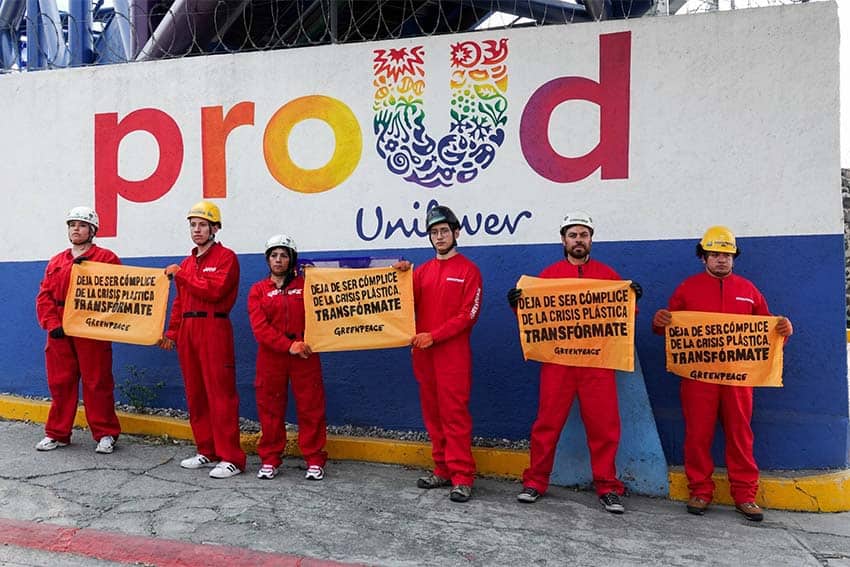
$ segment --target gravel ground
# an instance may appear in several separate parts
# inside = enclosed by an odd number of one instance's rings
[[[427,432],[410,430],[390,430],[372,426],[362,426],[344,425],[342,426],[328,426],[327,431],[329,435],[378,438],[422,442],[430,442]],[[182,410],[167,408],[138,408],[134,406],[125,404],[116,404],[116,409],[129,413],[152,415],[182,419],[188,419],[188,413]],[[473,446],[477,447],[528,450],[529,444],[527,439],[518,440],[478,437],[473,437]],[[240,417],[240,430],[245,433],[257,433],[261,430],[258,422]],[[297,425],[287,423],[287,431],[297,431]],[[44,401],[50,401],[50,398],[29,396],[29,399]],[[18,394],[4,393],[6,395],[18,396]]]
[[[362,426],[344,425],[342,426],[327,426],[327,432],[331,435],[364,437],[423,442],[430,442],[427,432],[408,430],[390,430],[372,426]],[[491,448],[520,449],[527,450],[529,445],[528,440],[515,440],[479,437],[473,437],[473,446]],[[139,413],[184,419],[188,419],[188,412],[169,408],[144,408],[140,410],[132,406],[120,404],[116,404],[117,409],[130,413]],[[260,423],[244,418],[240,418],[240,430],[245,433],[256,433],[260,431]],[[287,423],[287,431],[297,431],[297,424]]]

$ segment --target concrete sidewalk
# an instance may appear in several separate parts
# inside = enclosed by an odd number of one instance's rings
[[[816,514],[767,510],[764,523],[750,523],[728,506],[714,506],[704,518],[685,514],[683,503],[636,496],[625,498],[626,515],[606,514],[593,493],[555,487],[535,505],[522,505],[514,499],[520,487],[515,481],[483,478],[476,483],[473,500],[465,504],[450,503],[447,490],[417,490],[415,480],[423,471],[399,466],[347,461],[330,461],[324,482],[305,481],[300,459],[286,459],[282,474],[273,480],[257,480],[258,458],[249,456],[249,472],[224,481],[208,478],[208,469],[189,471],[179,468],[178,460],[195,452],[191,444],[152,438],[122,436],[113,455],[96,454],[88,430],[75,430],[72,445],[42,454],[32,448],[44,433],[40,424],[0,420],[0,519],[0,565],[52,564],[40,554],[55,555],[58,564],[105,565],[110,562],[158,565],[227,564],[321,565],[330,562],[396,566],[417,565],[727,565],[850,566],[850,513]]]
[[[816,512],[850,512],[850,469],[830,471],[760,471],[760,482],[756,502],[764,508]],[[429,443],[369,437],[329,435],[326,446],[329,455],[335,459],[400,465],[413,468],[428,468],[432,466]],[[192,442],[193,438],[188,420],[119,411],[118,415],[123,433],[164,437]],[[473,446],[472,450],[478,475],[519,479],[529,462],[528,451]],[[45,423],[51,403],[0,393],[0,418]],[[684,501],[688,499],[687,481],[682,467],[670,467],[668,474],[670,499]],[[714,501],[720,504],[732,504],[729,482],[724,469],[718,468],[713,476],[716,486]],[[250,454],[255,454],[260,433],[242,433],[241,440],[242,448]],[[298,455],[299,451],[294,436],[290,434],[286,451],[286,455]],[[79,406],[74,427],[86,428],[87,424],[82,406]],[[584,452],[584,446],[577,449]]]

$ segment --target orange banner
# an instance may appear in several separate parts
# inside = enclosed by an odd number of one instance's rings
[[[408,346],[415,333],[413,291],[413,269],[403,272],[390,267],[357,269],[307,267],[305,271],[305,284],[304,295],[306,323],[305,342],[316,352],[377,349]]]
[[[70,286],[65,301],[63,328],[67,335],[109,341],[146,345],[155,344],[162,336],[169,295],[169,283],[162,269],[154,269],[88,261],[72,266]]]
[[[525,359],[575,366],[606,368],[630,371],[634,370],[634,319],[635,315],[634,294],[629,291],[630,280],[617,281],[576,278],[554,279],[532,277],[523,275],[515,285],[523,291],[517,310],[520,334],[520,341]]]
[[[701,381],[734,386],[769,387],[782,387],[784,338],[777,333],[775,329],[780,317],[712,313],[687,311],[673,311],[672,322],[666,329],[666,365],[669,372],[682,377]]]

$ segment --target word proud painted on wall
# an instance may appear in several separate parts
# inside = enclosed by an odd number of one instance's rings
[[[257,109],[253,100],[242,100],[227,108],[222,105],[201,106],[199,118],[185,115],[175,117],[159,108],[138,108],[127,113],[101,112],[95,113],[93,149],[95,206],[100,215],[99,237],[118,235],[118,197],[134,203],[156,202],[178,184],[186,160],[199,171],[202,182],[201,198],[225,200],[228,196],[228,175],[239,175],[241,186],[268,183],[270,179],[289,191],[311,195],[338,188],[358,172],[363,150],[363,130],[354,110],[339,97],[350,86],[339,83],[337,93],[300,95],[272,111],[259,136],[254,131]],[[363,80],[373,83],[372,122],[375,138],[375,150],[390,172],[419,189],[443,188],[482,180],[481,172],[495,165],[498,150],[511,138],[508,127],[508,40],[461,41],[449,47],[450,131],[440,137],[426,131],[424,100],[424,46],[376,49],[370,73],[364,64]],[[629,175],[631,31],[599,35],[599,81],[580,76],[562,76],[547,81],[532,91],[529,100],[512,103],[522,115],[517,127],[520,145],[513,150],[521,153],[531,172],[552,183],[574,183],[599,170],[602,180],[626,179]],[[577,132],[578,137],[598,137],[598,142],[583,156],[564,156],[555,149],[548,133],[556,107],[570,100],[584,100],[599,107],[599,132]],[[290,135],[297,125],[309,119],[324,122],[333,132],[333,153],[324,166],[303,169],[292,157]],[[261,151],[268,174],[243,170],[241,158],[228,166],[227,138],[238,128],[249,128],[242,140]],[[158,151],[128,150],[123,140],[141,131],[152,136]],[[150,173],[142,179],[128,179],[119,172],[119,163],[131,161],[145,165]],[[185,139],[201,141],[199,151],[186,151]],[[179,124],[200,124],[200,132],[184,132]],[[364,172],[364,177],[375,178],[375,172]]]

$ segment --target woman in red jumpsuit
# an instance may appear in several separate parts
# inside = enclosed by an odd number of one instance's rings
[[[304,278],[297,273],[297,246],[290,237],[280,234],[269,238],[265,246],[265,253],[270,272],[269,277],[253,284],[248,297],[249,318],[258,346],[255,386],[258,412],[262,433],[257,449],[262,464],[256,476],[261,479],[272,479],[277,475],[286,445],[286,426],[285,421],[288,388],[290,381],[295,399],[298,424],[298,444],[307,465],[306,479],[322,481],[327,457],[324,447],[326,440],[325,396],[320,359],[304,341],[305,315],[303,299]]]
[[[97,443],[97,453],[112,453],[120,428],[114,405],[114,380],[112,372],[112,346],[110,342],[65,335],[62,325],[65,299],[70,283],[71,265],[86,260],[120,265],[120,260],[112,251],[96,246],[92,241],[100,224],[97,213],[89,207],[75,207],[65,216],[71,248],[57,254],[48,263],[36,300],[38,322],[48,333],[45,355],[48,386],[51,394],[51,405],[45,428],[45,437],[35,446],[38,451],[48,451],[68,445],[77,410],[79,383],[82,376],[84,408],[92,435]]]
[[[685,425],[684,462],[690,496],[686,510],[693,515],[703,515],[712,499],[715,486],[712,476],[714,468],[711,449],[718,416],[723,424],[726,448],[726,462],[732,497],[736,505],[736,510],[752,521],[761,521],[764,513],[755,502],[758,487],[759,471],[753,455],[753,433],[751,427],[753,392],[751,387],[725,385],[682,378],[680,382],[680,394]],[[733,233],[727,227],[715,226],[709,228],[696,248],[696,254],[705,264],[705,271],[690,277],[680,284],[671,297],[667,309],[658,309],[653,320],[653,332],[663,335],[671,320],[671,311],[683,310],[754,315],[770,315],[767,302],[761,293],[751,281],[732,273],[735,259],[740,253]],[[783,318],[775,329],[781,336],[789,337],[793,331],[790,320]]]

